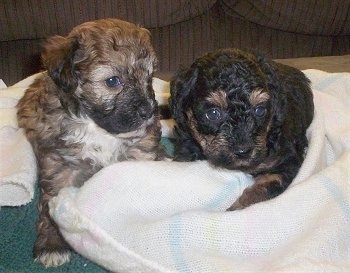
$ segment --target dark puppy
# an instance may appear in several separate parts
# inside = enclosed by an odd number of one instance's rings
[[[308,144],[306,136],[306,130],[312,121],[314,109],[310,82],[302,72],[294,68],[279,64],[237,49],[225,49],[207,54],[195,61],[189,68],[180,70],[171,83],[171,92],[170,105],[173,116],[177,123],[175,131],[178,138],[175,150],[175,161],[191,161],[201,159],[206,159],[214,166],[246,172],[251,174],[255,179],[255,183],[244,191],[237,201],[228,210],[241,209],[257,202],[267,200],[281,194],[289,185],[296,175],[304,159],[305,150]]]
[[[32,84],[18,104],[18,125],[25,129],[26,134],[34,149],[39,165],[41,191],[39,205],[39,218],[37,226],[37,238],[34,249],[34,257],[46,266],[57,266],[69,261],[70,253],[68,246],[61,236],[55,224],[50,217],[48,205],[50,199],[57,194],[61,188],[68,186],[81,186],[86,180],[103,167],[122,160],[155,160],[159,157],[160,125],[152,82],[153,70],[156,59],[148,31],[133,24],[115,19],[107,19],[84,23],[78,26],[66,37],[57,36],[49,39],[46,43],[42,57],[47,70],[42,77]]]

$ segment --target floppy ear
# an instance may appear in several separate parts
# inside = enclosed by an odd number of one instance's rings
[[[186,69],[182,68],[183,69],[179,69],[174,78],[170,83],[170,93],[171,95],[169,101],[169,106],[173,116],[176,121],[180,125],[184,123],[186,118],[184,113],[186,108],[184,103],[185,103],[187,99],[192,87],[197,80],[198,74],[198,70],[195,68]]]
[[[173,117],[176,121],[176,125],[174,129],[174,133],[176,137],[174,156],[174,161],[191,161],[205,159],[201,146],[197,143],[191,134],[191,130],[189,128],[187,117],[184,113],[187,111],[188,103],[192,103],[192,98],[190,98],[191,90],[197,81],[198,77],[198,69],[193,67],[186,69],[179,69],[174,78],[170,84],[170,91],[171,95],[169,101],[169,107]]]
[[[77,72],[75,68],[74,61],[74,56],[76,51],[79,47],[78,41],[74,39],[70,39],[60,36],[55,36],[48,39],[44,45],[44,50],[42,55],[42,59],[44,67],[48,70],[48,73],[58,87],[59,87],[64,91],[68,93],[73,93],[78,85],[78,77]]]
[[[260,56],[257,59],[261,69],[264,73],[266,77],[267,81],[267,87],[272,97],[271,98],[272,113],[271,120],[272,122],[270,131],[268,135],[268,144],[269,148],[275,150],[279,149],[279,142],[282,132],[282,127],[284,123],[286,112],[286,100],[285,89],[283,85],[283,79],[281,79],[280,71],[278,69],[277,64],[272,61],[266,60],[264,57]]]

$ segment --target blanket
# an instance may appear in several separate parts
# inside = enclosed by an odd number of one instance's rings
[[[64,237],[77,252],[107,269],[114,272],[269,272],[350,272],[350,82],[350,73],[331,74],[315,70],[308,70],[304,73],[311,79],[315,105],[315,116],[307,133],[309,145],[305,160],[297,176],[287,190],[278,197],[266,202],[262,202],[242,210],[230,212],[225,211],[252,181],[251,176],[238,172],[212,168],[205,162],[180,163],[172,162],[122,162],[103,169],[84,184],[80,189],[72,187],[64,189],[50,202],[50,213],[59,226]]]
[[[36,162],[33,151],[22,130],[18,128],[16,116],[16,105],[18,101],[23,95],[25,89],[41,74],[39,73],[27,78],[8,88],[0,88],[0,163],[0,206],[17,206],[27,204],[33,199],[34,193],[34,186],[37,179],[37,173]]]
[[[327,73],[315,70],[305,70],[305,74],[311,79],[315,98],[316,111],[314,120],[308,131],[310,143],[306,159],[298,175],[286,192],[273,200],[257,204],[241,211],[229,212],[224,211],[244,189],[252,183],[252,178],[248,175],[238,172],[214,169],[205,162],[182,163],[168,162],[125,162],[116,164],[102,170],[84,184],[81,189],[65,188],[51,204],[51,212],[66,239],[76,251],[71,262],[49,272],[106,272],[103,268],[116,272],[350,272],[350,216],[349,169],[350,122],[349,117],[350,73]],[[1,119],[0,134],[4,134],[0,149],[1,163],[12,160],[15,164],[4,164],[12,167],[11,172],[0,172],[0,207],[0,266],[0,272],[47,272],[44,268],[32,261],[31,248],[35,239],[36,202],[38,195],[36,180],[36,168],[32,152],[16,126],[13,107],[33,78],[33,76],[16,85],[0,91]],[[2,187],[3,174],[12,173],[17,178],[13,184],[22,184],[29,178],[27,196],[13,203],[20,191]],[[167,101],[169,84],[155,79],[154,84],[158,92],[157,101]],[[171,133],[172,120],[162,122],[163,136],[162,142],[171,154],[172,148],[168,138]]]

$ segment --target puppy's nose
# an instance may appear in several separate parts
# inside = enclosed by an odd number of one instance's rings
[[[233,153],[240,157],[248,157],[252,151],[252,147],[251,146],[243,145],[238,145],[233,148]]]
[[[142,119],[146,120],[152,117],[154,113],[154,110],[152,106],[148,104],[146,105],[139,106],[137,110],[138,114]]]

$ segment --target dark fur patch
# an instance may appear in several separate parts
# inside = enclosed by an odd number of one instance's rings
[[[286,189],[296,175],[303,161],[305,150],[307,146],[306,131],[313,118],[313,99],[309,81],[302,72],[294,68],[279,64],[256,55],[236,49],[224,49],[209,53],[199,58],[188,68],[181,69],[175,76],[171,83],[171,90],[170,107],[177,126],[175,130],[177,141],[175,152],[175,160],[187,160],[206,159],[216,166],[243,171],[252,174],[259,181],[264,177],[269,177],[265,183],[256,183],[244,196],[244,207],[256,202],[266,200],[273,197]],[[276,187],[277,179],[280,186]]]

